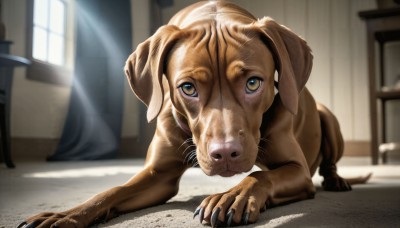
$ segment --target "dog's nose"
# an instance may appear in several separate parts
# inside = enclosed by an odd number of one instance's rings
[[[217,162],[225,161],[238,159],[241,155],[243,150],[241,144],[238,142],[215,143],[214,143],[213,142],[209,144],[209,154],[212,160],[216,161]]]

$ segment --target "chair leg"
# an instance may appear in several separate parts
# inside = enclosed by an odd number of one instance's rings
[[[1,139],[2,149],[4,157],[4,161],[7,167],[10,168],[15,168],[15,166],[12,160],[10,152],[10,143],[10,133],[8,129],[6,117],[5,109],[4,105],[0,105],[0,123]]]
[[[10,150],[10,139],[9,135],[5,137],[6,139],[4,144],[6,145],[2,147],[4,148],[5,151],[4,156],[5,163],[8,168],[15,168],[15,166],[12,160]]]

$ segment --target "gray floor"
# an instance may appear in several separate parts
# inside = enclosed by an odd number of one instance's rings
[[[0,167],[0,227],[13,227],[28,216],[44,211],[62,211],[84,201],[95,194],[124,182],[140,169],[143,160],[122,160],[87,162],[68,162],[50,163],[34,161],[26,161],[18,163],[17,169],[11,170]],[[388,165],[370,166],[370,158],[356,158],[346,157],[339,163],[339,173],[345,177],[351,177],[365,175],[372,172],[373,176],[368,184],[355,186],[352,192],[340,193],[324,192],[319,188],[315,199],[298,202],[283,206],[272,208],[261,214],[259,221],[248,227],[380,227],[400,227],[400,166],[395,162]],[[192,219],[193,212],[203,198],[210,194],[224,191],[239,182],[245,175],[237,176],[232,178],[208,177],[203,174],[200,169],[190,169],[182,178],[179,194],[166,204],[127,214],[100,225],[102,227],[204,227],[196,220]],[[312,179],[318,187],[322,179],[317,175]]]

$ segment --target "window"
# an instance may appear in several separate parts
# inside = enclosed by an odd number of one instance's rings
[[[59,84],[68,84],[70,83],[73,66],[73,34],[74,16],[73,12],[74,0],[34,0],[30,2],[29,8],[31,13],[28,17],[28,24],[30,24],[30,36],[28,40],[28,55],[32,59],[32,64],[28,69],[28,78],[41,81]]]
[[[65,45],[66,41],[65,32],[65,18],[66,4],[61,0],[34,0],[34,12],[33,19],[34,17],[32,52],[33,58],[58,65],[64,65]]]

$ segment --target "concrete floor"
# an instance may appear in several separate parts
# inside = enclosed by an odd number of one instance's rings
[[[122,160],[79,162],[62,162],[50,163],[34,161],[20,161],[15,169],[0,168],[0,227],[14,227],[25,218],[34,214],[45,211],[60,211],[65,210],[82,202],[94,195],[109,188],[123,183],[142,168],[143,160],[128,159]],[[319,188],[315,199],[303,201],[269,209],[261,215],[259,221],[248,227],[356,227],[400,227],[400,166],[393,163],[387,165],[371,166],[369,158],[351,157],[345,157],[339,164],[339,173],[345,177],[353,177],[367,174],[373,171],[373,176],[368,184],[355,186],[353,191],[344,193],[333,193],[323,191]],[[142,210],[124,215],[99,226],[104,227],[204,227],[196,220],[192,219],[193,211],[207,195],[224,191],[241,181],[246,174],[235,176],[231,178],[213,177],[208,177],[199,169],[190,169],[183,177],[180,184],[180,192],[167,204]],[[316,186],[320,186],[321,179],[317,174],[313,179]]]

